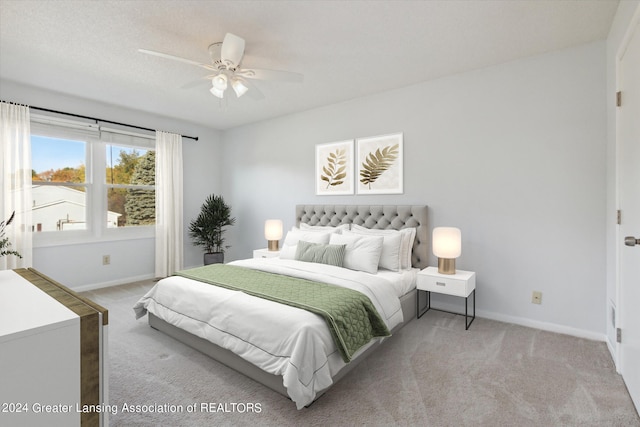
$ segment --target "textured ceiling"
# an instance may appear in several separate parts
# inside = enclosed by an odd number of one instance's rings
[[[224,129],[405,86],[436,78],[603,39],[607,36],[618,2],[610,0],[394,1],[170,1],[161,0],[81,1],[0,0],[0,78],[113,104],[181,119],[219,129]],[[209,73],[200,67],[138,53],[139,47],[209,63],[207,46],[221,40],[228,31],[246,39],[244,67],[290,70],[304,74],[303,84],[267,82],[255,83],[267,98],[259,101],[231,96],[222,102],[210,94],[206,84],[190,88],[182,87]]]

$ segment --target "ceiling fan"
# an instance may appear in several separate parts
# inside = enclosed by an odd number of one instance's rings
[[[229,84],[238,98],[247,93],[254,99],[261,99],[265,97],[249,80],[265,80],[291,82],[303,82],[303,74],[285,71],[240,67],[244,55],[245,45],[245,39],[227,32],[222,42],[212,43],[208,49],[212,61],[211,65],[192,60],[151,50],[139,49],[139,52],[198,66],[213,72],[203,78],[211,81],[212,85],[210,92],[215,96],[222,99]]]

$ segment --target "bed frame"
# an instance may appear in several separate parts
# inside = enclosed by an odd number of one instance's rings
[[[296,226],[305,223],[312,225],[335,226],[343,224],[355,224],[374,229],[392,229],[399,230],[403,228],[416,227],[416,234],[412,255],[412,267],[424,269],[428,264],[428,206],[407,205],[403,206],[391,205],[296,205]],[[204,353],[210,357],[289,398],[281,376],[268,373],[228,350],[167,323],[148,312],[149,323],[152,328],[159,330],[183,343]],[[416,305],[417,291],[414,289],[401,298],[404,321],[390,332],[395,333],[407,323],[416,317]],[[334,384],[354,368],[382,343],[378,343],[368,348],[338,372],[333,378]],[[327,389],[317,394],[316,399],[322,395]]]

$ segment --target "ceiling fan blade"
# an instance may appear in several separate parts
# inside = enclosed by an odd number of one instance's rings
[[[256,87],[256,85],[249,81],[243,79],[243,83],[247,86],[249,90],[246,93],[246,95],[255,100],[260,100],[265,99],[265,97],[263,93]]]
[[[262,69],[257,69],[254,68],[250,69],[242,69],[236,72],[238,74],[248,79],[269,80],[286,82],[299,83],[303,82],[303,75],[299,73],[285,71]]]
[[[189,82],[181,86],[180,85],[180,89],[191,89],[197,87],[204,86],[208,84],[210,85],[211,83],[211,78],[202,78],[197,80]]]
[[[221,49],[221,60],[227,64],[231,68],[237,68],[241,61],[244,54],[245,46],[245,40],[240,37],[235,35],[231,33],[227,33],[224,38]]]
[[[159,52],[143,49],[138,49],[139,52],[163,58],[177,61],[194,65],[202,67],[208,69],[213,69],[212,65],[202,63],[188,59]]]

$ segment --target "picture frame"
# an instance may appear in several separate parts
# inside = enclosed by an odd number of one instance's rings
[[[346,140],[337,142],[325,143],[316,145],[315,183],[316,189],[315,195],[349,195],[354,194],[354,182],[355,178],[354,165],[354,140]]]
[[[361,138],[356,139],[356,155],[357,161],[356,165],[357,179],[356,188],[358,194],[403,194],[403,132],[385,135]]]

